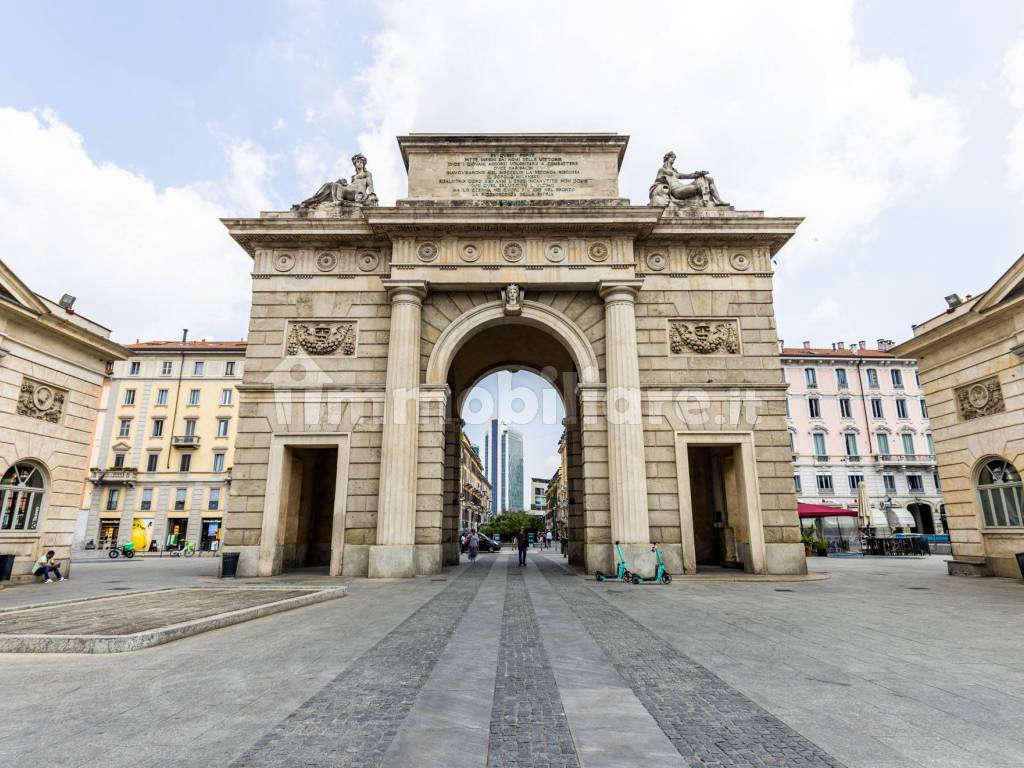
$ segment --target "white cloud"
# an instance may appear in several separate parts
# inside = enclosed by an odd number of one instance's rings
[[[826,298],[819,301],[816,305],[812,313],[812,317],[818,321],[832,321],[838,319],[841,313],[841,305],[837,300],[830,298]]]
[[[0,256],[36,291],[53,298],[67,292],[79,297],[76,310],[114,330],[114,338],[125,342],[140,338],[176,338],[182,327],[190,327],[192,338],[239,338],[245,334],[249,297],[250,258],[232,241],[218,219],[235,204],[250,212],[268,200],[260,185],[268,173],[267,160],[256,146],[242,141],[229,147],[229,178],[201,187],[172,187],[159,190],[146,178],[112,164],[94,162],[85,150],[82,137],[48,111],[36,113],[0,108],[0,221]],[[232,190],[223,201],[213,197],[215,190]]]
[[[1008,97],[1012,106],[1019,111],[1016,122],[1008,137],[1008,150],[1006,155],[1007,177],[1008,187],[1024,205],[1024,34],[1006,52],[1003,63],[1003,74],[1008,87]]]
[[[641,205],[665,150],[675,150],[681,167],[711,169],[725,198],[740,208],[767,208],[770,214],[808,216],[798,241],[784,253],[788,259],[828,248],[865,227],[888,205],[922,185],[946,178],[954,167],[963,141],[959,111],[951,100],[921,92],[902,60],[864,57],[856,45],[850,2],[799,2],[633,3],[625,14],[621,3],[521,0],[511,13],[507,4],[467,3],[460,12],[440,13],[430,0],[389,0],[378,5],[386,24],[373,43],[374,59],[358,78],[366,92],[361,112],[371,123],[359,146],[369,157],[379,196],[385,204],[405,194],[405,180],[393,136],[410,131],[615,131],[632,135],[621,178],[623,193]]]

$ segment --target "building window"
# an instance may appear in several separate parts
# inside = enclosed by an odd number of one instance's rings
[[[919,389],[921,388],[921,381],[920,372],[916,369],[914,373],[915,377],[915,380],[916,384]]]
[[[204,375],[205,363],[202,361],[195,361],[193,369],[193,376],[200,377]]]
[[[804,371],[806,386],[810,388],[817,388],[817,383],[816,370],[813,368],[805,368]]]
[[[828,457],[826,445],[825,434],[821,432],[816,432],[812,434],[814,450],[817,461],[827,461]]]
[[[235,361],[229,361],[225,363],[225,376],[236,376],[236,365]]]
[[[152,437],[157,438],[162,437],[164,429],[164,419],[154,419],[152,426]]]
[[[881,398],[871,398],[871,404],[872,416],[876,419],[883,419],[884,417],[883,403]]]
[[[112,488],[108,490],[106,506],[106,511],[117,511],[120,493],[120,489],[116,488]]]
[[[124,393],[123,405],[128,406],[133,406],[135,403],[136,389],[126,389]]]
[[[198,406],[200,403],[200,389],[191,389],[189,393],[188,404],[190,406]]]
[[[941,486],[940,479],[938,471],[933,471],[932,475],[934,484],[937,492],[941,493]]]
[[[798,494],[802,493],[802,486],[801,479],[799,474],[795,474],[794,476],[795,492]]]
[[[126,455],[122,452],[114,453],[114,460],[113,464],[114,468],[120,469],[124,467],[125,463],[125,459]]]
[[[175,493],[174,510],[177,511],[181,511],[185,510],[187,490],[186,488],[178,488]]]
[[[835,370],[836,384],[838,389],[848,389],[849,386],[846,368],[837,368]]]
[[[168,397],[169,389],[159,389],[157,393],[156,404],[158,406],[166,406],[168,403]]]
[[[1022,509],[1024,502],[1022,495],[1022,482],[1019,472],[1008,462],[1002,459],[987,461],[981,468],[977,482],[978,491],[985,525],[991,527],[1020,527],[1022,523]]]
[[[909,417],[906,398],[896,398],[896,405],[897,417],[901,419],[908,419]]]
[[[222,390],[221,399],[221,405],[231,405],[233,396],[233,390],[228,388]]]
[[[903,389],[904,387],[902,372],[902,370],[894,368],[890,370],[892,384],[895,389]]]
[[[884,489],[887,494],[894,494],[896,490],[895,476],[891,474],[883,474],[883,485]]]
[[[196,433],[196,429],[197,419],[185,419],[185,436],[190,437],[194,437]]]
[[[924,493],[923,477],[918,474],[908,474],[907,479],[909,491],[912,493]]]
[[[130,436],[131,423],[131,419],[122,419],[120,420],[118,436],[122,438],[126,438]]]
[[[904,455],[914,455],[915,453],[914,437],[912,433],[902,433],[901,436],[902,446]]]
[[[854,492],[858,492],[860,484],[864,483],[865,479],[863,474],[856,473],[848,475],[849,489]]]
[[[926,400],[924,398],[920,398],[919,401],[921,416],[924,420],[929,418]]]
[[[834,492],[833,483],[831,474],[816,474],[817,489],[821,494],[830,495]]]
[[[219,510],[220,494],[220,488],[211,488],[209,495],[208,510]]]
[[[795,438],[795,434],[791,430],[789,433],[789,442],[790,448],[792,453],[796,454]]]
[[[859,460],[859,452],[857,442],[857,435],[854,433],[845,433],[844,437],[846,454],[849,459]]]
[[[927,433],[925,436],[928,451],[931,456],[935,456],[935,451],[933,437],[931,433]]]
[[[229,428],[229,419],[218,419],[217,437],[227,437]]]
[[[808,398],[808,409],[810,418],[821,418],[820,402],[818,398]]]
[[[213,459],[213,472],[223,472],[225,463],[225,453],[215,453]]]
[[[882,431],[875,434],[878,451],[880,455],[890,455],[890,447],[888,435]]]
[[[147,472],[156,472],[158,467],[159,453],[150,453],[147,457]]]
[[[180,463],[179,472],[186,473],[190,471],[191,461],[191,453],[183,453],[180,457]]]
[[[869,388],[874,389],[879,389],[879,382],[877,370],[873,368],[867,368],[866,372],[868,383]]]
[[[142,491],[142,495],[140,503],[140,509],[144,511],[148,511],[152,509],[153,488],[144,488]]]
[[[13,464],[0,479],[0,531],[32,531],[37,530],[42,510],[46,488],[44,475],[40,469],[34,465],[26,462]]]
[[[852,402],[850,398],[844,398],[839,398],[840,414],[841,418],[852,418]]]
[[[136,376],[140,375],[141,369],[141,363],[138,361],[131,361],[129,368],[129,376]]]
[[[161,376],[171,376],[173,371],[173,363],[170,361],[163,361],[161,364]]]
[[[786,410],[786,415],[787,417],[791,417],[791,410],[790,401],[788,397],[787,397],[785,402]]]

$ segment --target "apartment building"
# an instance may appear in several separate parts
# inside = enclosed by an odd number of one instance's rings
[[[460,493],[459,498],[460,520],[460,531],[466,531],[472,528],[479,528],[480,524],[490,515],[491,503],[491,486],[486,477],[482,461],[477,447],[473,445],[466,434],[462,431],[460,441]]]
[[[946,533],[944,507],[927,407],[915,359],[895,356],[890,350],[893,343],[883,339],[871,350],[863,340],[849,345],[840,341],[827,348],[813,348],[808,341],[798,348],[782,347],[783,376],[788,384],[787,419],[799,502],[856,509],[859,483],[865,483],[872,506],[871,520],[877,533],[897,530],[930,534]]]
[[[156,341],[128,345],[129,359],[116,362],[102,398],[85,495],[84,524],[80,524],[78,546],[90,541],[101,547],[132,541],[138,550],[176,548],[190,542],[200,549],[217,550],[221,538],[222,522],[228,503],[238,411],[236,386],[242,379],[246,342],[180,341],[178,342]]]

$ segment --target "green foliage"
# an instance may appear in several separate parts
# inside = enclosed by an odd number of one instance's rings
[[[535,533],[544,529],[544,520],[524,513],[506,513],[498,516],[481,525],[481,531],[487,535],[501,534],[503,540],[509,540],[519,533],[519,529]]]
[[[817,540],[817,533],[813,527],[802,528],[801,540],[806,549],[807,548],[815,549]]]

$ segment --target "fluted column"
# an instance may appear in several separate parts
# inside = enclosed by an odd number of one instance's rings
[[[418,281],[403,282],[385,281],[391,301],[391,308],[382,445],[376,544],[370,548],[368,572],[369,577],[411,577],[415,575],[415,520],[417,473],[419,352],[422,300],[427,293],[425,283]]]
[[[611,530],[612,540],[621,542],[627,559],[646,561],[649,554],[649,528],[646,475],[635,315],[635,300],[642,283],[641,279],[600,283],[599,293],[605,302],[605,331],[607,402],[608,458]]]

